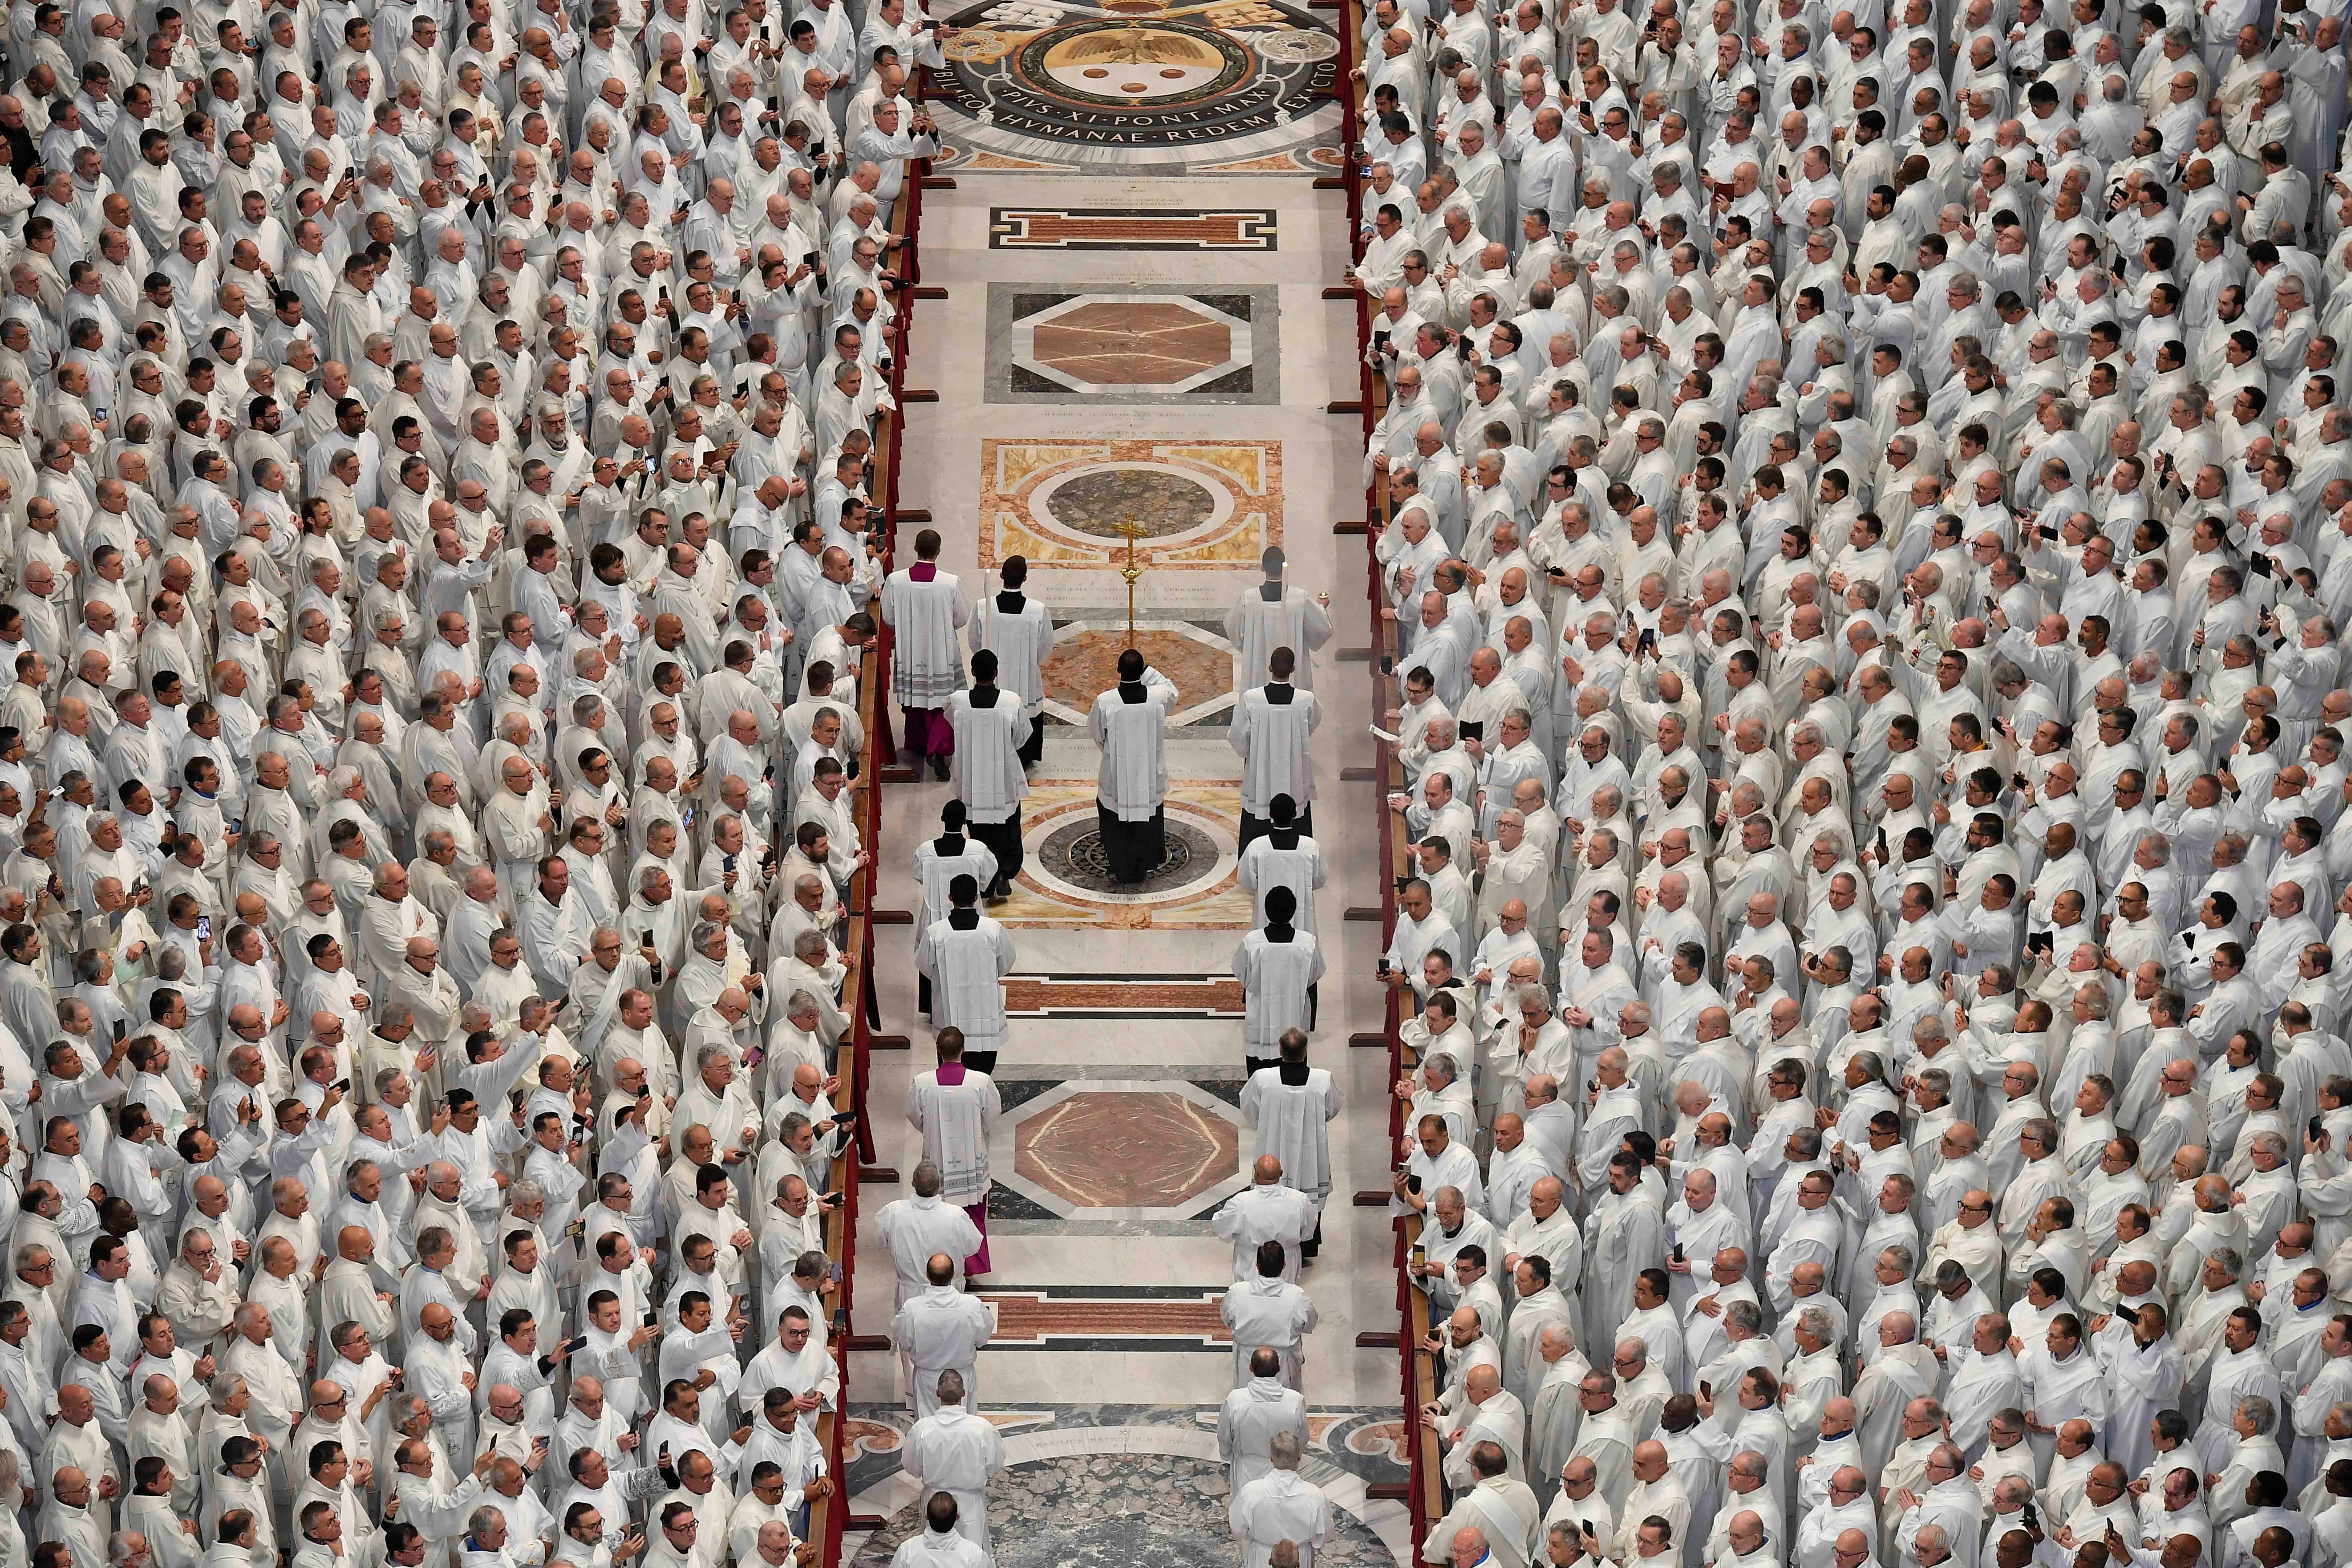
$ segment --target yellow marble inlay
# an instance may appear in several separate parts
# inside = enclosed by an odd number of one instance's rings
[[[1265,494],[1265,473],[1271,448],[1267,444],[1218,445],[1187,443],[1156,447],[1153,455],[1209,466],[1232,476],[1249,495]]]
[[[1006,492],[1018,489],[1030,479],[1051,468],[1079,458],[1103,458],[1111,454],[1109,444],[1028,443],[1001,442],[996,445],[996,488]]]
[[[1275,441],[1047,441],[987,438],[982,440],[979,556],[982,567],[994,566],[1009,554],[1022,553],[1034,565],[1112,570],[1124,561],[1124,547],[1118,541],[1094,539],[1043,515],[1032,501],[1044,481],[1100,464],[1164,463],[1184,469],[1221,490],[1230,503],[1224,521],[1207,536],[1178,545],[1151,547],[1147,553],[1153,567],[1220,570],[1255,565],[1265,545],[1282,543],[1284,495],[1280,445]]]
[[[1206,41],[1181,33],[1132,21],[1117,31],[1100,30],[1081,34],[1052,45],[1045,53],[1044,63],[1048,69],[1099,64],[1189,66],[1211,68],[1223,68],[1223,57]]]

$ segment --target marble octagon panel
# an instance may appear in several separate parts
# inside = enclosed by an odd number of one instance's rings
[[[1233,361],[1234,324],[1202,313],[1189,300],[1087,301],[1045,314],[1029,323],[1034,360],[1039,368],[1060,373],[1081,385],[1179,385],[1197,375],[1220,374]]]
[[[1200,289],[1107,285],[1077,287],[994,281],[989,285],[989,316],[982,395],[988,403],[1180,406],[1209,403],[1269,405],[1280,402],[1280,301],[1276,286],[1238,284]]]
[[[1190,1218],[1222,1202],[1248,1181],[1241,1168],[1242,1131],[1236,1110],[1195,1086],[1180,1080],[1074,1080],[1061,1084],[1004,1113],[992,1134],[990,1163],[992,1178],[1060,1216],[1138,1221]]]

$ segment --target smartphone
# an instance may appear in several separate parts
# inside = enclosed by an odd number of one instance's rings
[[[352,1087],[352,1081],[348,1077],[336,1080],[332,1087],[338,1091],[348,1094]]]
[[[643,1325],[650,1327],[658,1325],[660,1314],[658,1307],[647,1310],[644,1315]]]
[[[241,835],[244,826],[242,818],[230,820],[226,830],[233,835]]]
[[[1672,1250],[1672,1261],[1680,1262],[1685,1261],[1685,1246],[1680,1242],[1676,1242]]]
[[[2059,532],[2056,528],[2046,525],[2037,526],[2036,531],[2041,538],[2046,542],[2055,542],[2059,536]]]
[[[1654,628],[1645,628],[1640,634],[1637,639],[1637,650],[1654,647],[1656,640],[1656,633]]]
[[[1379,665],[1381,674],[1384,677],[1392,677],[1394,673],[1394,659],[1392,655],[1384,654],[1380,657]]]
[[[745,1052],[743,1059],[746,1068],[756,1068],[763,1058],[764,1053],[761,1047],[754,1046]]]
[[[576,1353],[583,1348],[587,1342],[587,1337],[583,1334],[575,1337],[565,1342],[563,1347],[567,1353]]]
[[[737,855],[730,853],[722,856],[722,871],[728,873],[733,873],[737,868]]]
[[[1423,1185],[1423,1180],[1419,1174],[1408,1175],[1407,1182],[1407,1190],[1410,1194],[1418,1195],[1422,1193]]]
[[[1391,964],[1390,959],[1381,956],[1377,964],[1377,973],[1384,978],[1391,973]]]
[[[1464,742],[1483,742],[1484,726],[1483,721],[1461,721],[1458,725],[1459,737]]]
[[[210,939],[212,929],[212,921],[209,915],[200,916],[195,930],[196,938],[200,942]]]
[[[2315,1114],[2308,1119],[2307,1128],[2309,1136],[2315,1141],[2322,1135],[2324,1120],[2321,1115]]]
[[[116,1019],[111,1026],[111,1037],[113,1041],[119,1045],[124,1038],[127,1031],[127,1020]]]
[[[2269,579],[2273,574],[2269,557],[2261,553],[2254,553],[2250,557],[2249,563],[2250,570],[2254,575]]]

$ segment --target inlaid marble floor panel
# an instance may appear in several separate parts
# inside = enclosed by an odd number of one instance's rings
[[[993,1548],[997,1563],[1054,1568],[1076,1562],[1121,1568],[1146,1563],[1224,1564],[1239,1563],[1224,1525],[1230,1497],[1225,1466],[1216,1458],[1213,1419],[1192,1406],[1124,1403],[1010,1409],[994,1415],[1005,1445],[1009,1469],[989,1500]],[[1300,1471],[1333,1505],[1334,1534],[1316,1561],[1369,1568],[1399,1560],[1406,1550],[1404,1509],[1394,1501],[1372,1499],[1367,1489],[1403,1479],[1382,1429],[1391,1419],[1380,1410],[1309,1407],[1310,1445]],[[845,1554],[859,1568],[880,1568],[898,1543],[917,1531],[917,1487],[898,1468],[904,1416],[886,1406],[852,1407],[857,1457],[847,1476],[854,1508],[883,1516],[885,1523]]]
[[[979,98],[1021,70],[1081,92],[1128,93],[1129,68],[1146,101],[1103,108],[1131,129],[1198,87],[1227,45],[1283,66],[1263,79],[1311,79],[1330,35],[1303,9],[1233,0],[1106,26],[1091,0],[1005,0],[960,16],[957,100],[943,114],[960,188],[926,195],[922,279],[950,294],[920,320],[908,383],[940,395],[909,408],[907,505],[927,509],[944,542],[941,565],[982,595],[1013,552],[1066,635],[1048,666],[1048,742],[1024,808],[1026,862],[1013,899],[993,909],[1016,946],[988,1198],[992,1271],[975,1286],[998,1311],[999,1336],[979,1357],[977,1406],[1004,1431],[1013,1468],[990,1492],[995,1560],[1017,1567],[1237,1564],[1213,1426],[1234,1376],[1217,1308],[1234,1269],[1210,1216],[1246,1180],[1255,1136],[1242,1120],[1241,997],[1229,968],[1251,910],[1236,881],[1240,760],[1227,739],[1234,691],[1265,677],[1236,669],[1222,626],[1267,543],[1283,544],[1293,585],[1330,595],[1337,636],[1317,655],[1318,838],[1330,870],[1319,928],[1328,969],[1310,1059],[1335,1073],[1349,1108],[1329,1129],[1334,1180],[1320,1257],[1304,1279],[1321,1315],[1304,1349],[1315,1445],[1303,1471],[1331,1498],[1339,1523],[1324,1568],[1368,1568],[1411,1560],[1402,1509],[1365,1490],[1402,1480],[1396,1355],[1355,1346],[1358,1331],[1395,1326],[1392,1233],[1384,1214],[1352,1205],[1388,1169],[1386,1054],[1347,1043],[1384,1021],[1372,975],[1379,927],[1342,920],[1346,907],[1377,902],[1378,824],[1366,786],[1341,784],[1342,768],[1370,762],[1370,669],[1340,655],[1367,640],[1363,542],[1330,533],[1334,518],[1359,515],[1359,422],[1324,405],[1355,391],[1352,305],[1320,299],[1345,249],[1344,209],[1301,176],[1156,178],[1144,160],[1024,144],[1014,103],[978,137]],[[1106,885],[1093,847],[1097,753],[1083,724],[1128,638],[1125,522],[1138,523],[1137,642],[1183,694],[1167,748],[1171,856],[1139,890]],[[851,1510],[885,1521],[849,1558],[877,1568],[914,1527],[919,1489],[895,1459],[908,1422],[896,1353],[853,1352]],[[898,1114],[910,1078],[934,1064],[930,1028],[915,1008],[912,926],[881,926],[876,964],[886,1029],[911,1046],[874,1058],[875,1163],[909,1173],[921,1150]],[[927,780],[888,792],[879,907],[914,910],[911,846],[935,833],[949,787]],[[1307,116],[1279,136],[1181,153],[1193,165],[1255,159],[1310,174],[1328,147]],[[859,1237],[856,1332],[887,1329],[890,1263],[867,1229]],[[905,1192],[877,1182],[865,1194],[868,1212]],[[1141,249],[1089,248],[1125,232]]]
[[[1194,1018],[1239,1018],[1246,1000],[1238,981],[1230,975],[1108,973],[1015,974],[1005,977],[1005,1005],[1009,1014],[1022,1017],[1122,1018],[1159,1015]]]

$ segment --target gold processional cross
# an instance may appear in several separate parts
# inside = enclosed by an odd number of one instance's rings
[[[1136,550],[1136,541],[1148,536],[1147,531],[1141,527],[1131,515],[1117,529],[1117,532],[1127,541],[1126,563],[1120,574],[1127,585],[1128,602],[1128,626],[1127,647],[1135,647],[1137,633],[1135,612],[1136,586],[1144,568],[1139,563]]]

